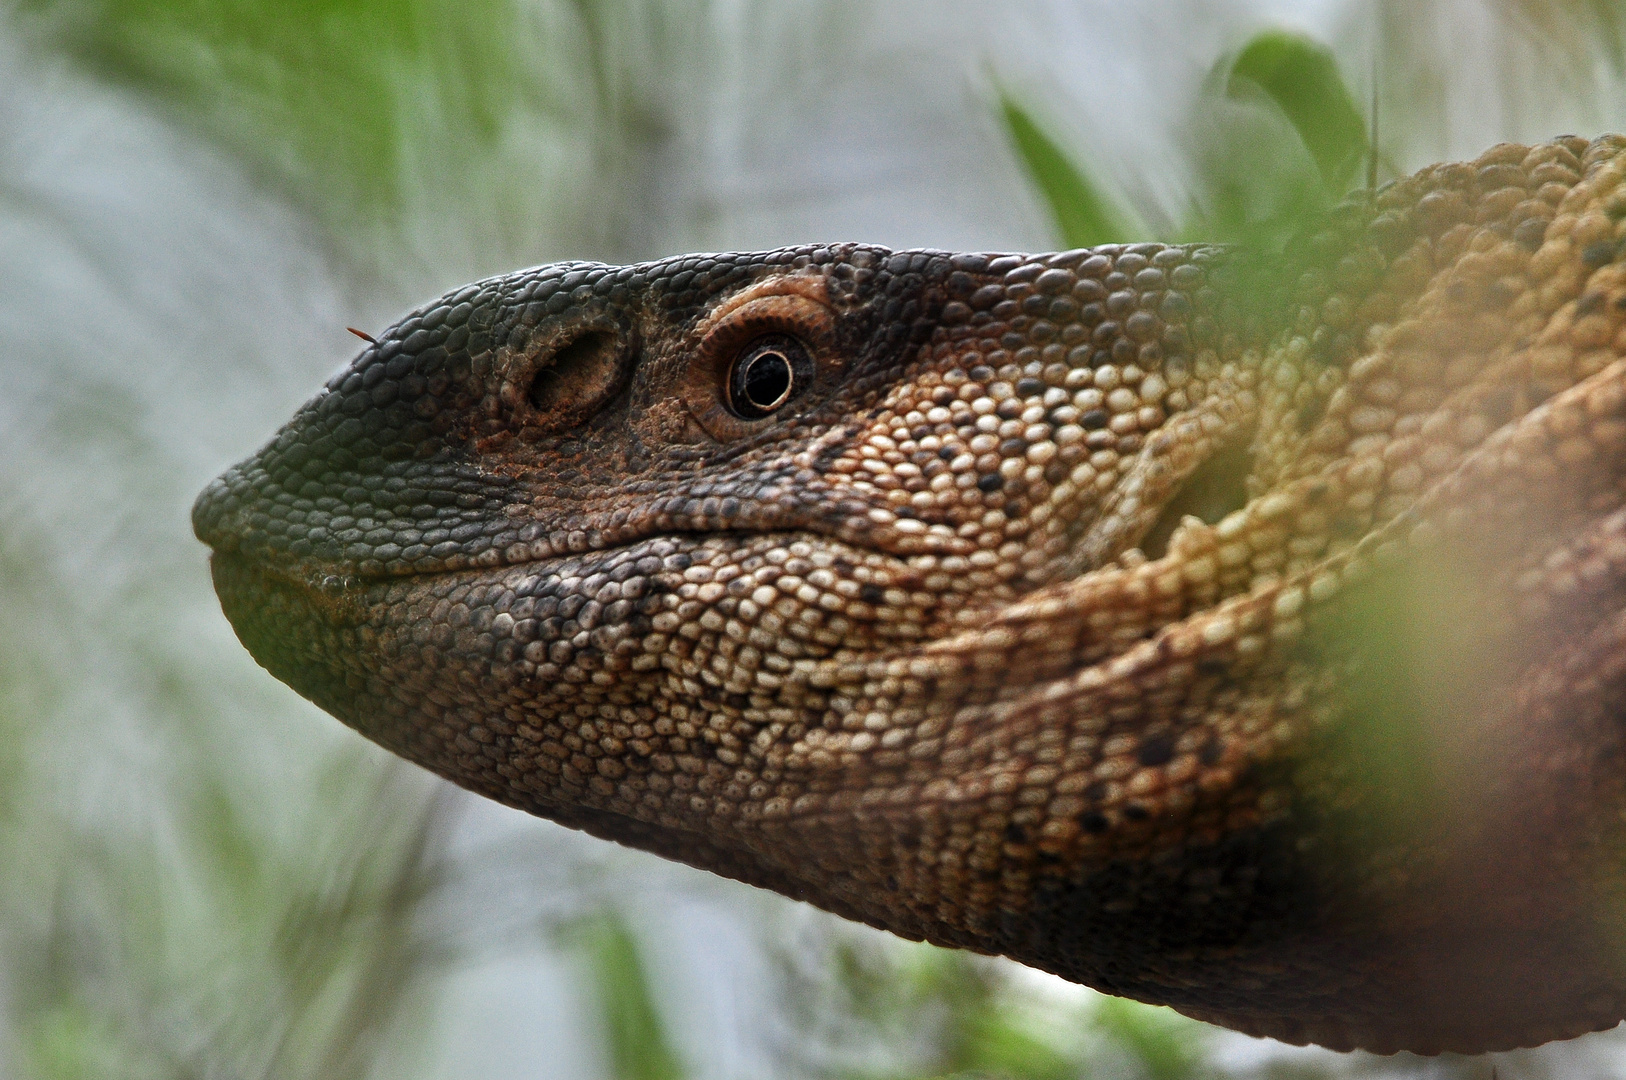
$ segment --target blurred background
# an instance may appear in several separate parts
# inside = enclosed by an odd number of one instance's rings
[[[580,0],[0,0],[0,1076],[27,1078],[346,1078],[660,1080],[735,1078],[1626,1077],[1626,1039],[1619,1031],[1486,1059],[1347,1056],[1253,1040],[997,962],[900,942],[793,903],[474,800],[370,746],[257,669],[220,615],[186,513],[208,478],[256,448],[357,346],[346,325],[376,332],[417,303],[476,277],[563,258],[628,262],[689,250],[757,249],[821,239],[982,250],[1040,250],[1111,239],[1238,239],[1265,244],[1376,169],[1379,180],[1495,144],[1626,129],[1626,9],[1612,0],[1236,0],[993,4]]]

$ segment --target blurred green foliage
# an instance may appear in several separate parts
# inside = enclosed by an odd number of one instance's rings
[[[1271,29],[1250,39],[1229,65],[1226,75],[1226,93],[1233,98],[1243,96],[1249,83],[1283,113],[1318,166],[1328,192],[1335,197],[1348,190],[1369,148],[1365,121],[1341,75],[1330,49],[1304,36]]]
[[[328,761],[320,794],[292,844],[273,842],[243,819],[230,794],[205,777],[175,818],[177,847],[121,842],[58,823],[61,865],[51,917],[33,942],[9,942],[24,1073],[40,1080],[198,1076],[322,1080],[366,1076],[395,1020],[418,999],[426,977],[451,953],[422,931],[422,904],[442,879],[440,849],[446,821],[445,795],[401,764],[369,771],[353,753]]]
[[[609,907],[560,928],[562,941],[575,949],[596,998],[601,1035],[615,1080],[681,1080],[688,1075],[666,1038],[656,1002],[656,992],[645,968],[635,936],[624,918]]]
[[[851,1067],[831,1060],[812,1065],[811,1074],[832,1080],[1078,1080],[1108,1062],[1115,1076],[1162,1080],[1190,1080],[1218,1075],[1206,1059],[1209,1027],[1165,1009],[1099,996],[1063,1003],[1045,1002],[1011,980],[1006,968],[969,954],[898,942],[879,948],[843,937],[826,959],[838,989],[835,996],[812,1006],[838,1018],[843,1039],[864,1030],[888,1046],[911,1044],[928,1032],[923,1062],[895,1067]],[[575,952],[597,1005],[601,1037],[615,1080],[682,1080],[690,1074],[664,1034],[656,986],[647,973],[635,933],[624,917],[609,907],[561,926],[558,938]]]
[[[1210,1060],[1212,1028],[1166,1009],[1080,991],[1057,993],[1048,983],[1018,975],[1013,967],[970,954],[875,937],[866,931],[842,928],[816,941],[808,951],[787,950],[781,957],[796,1041],[788,1056],[806,1074],[830,1080],[1062,1080],[1099,1076],[1138,1080],[1183,1080],[1227,1075]]]
[[[1121,1046],[1126,1056],[1137,1063],[1148,1080],[1180,1080],[1217,1075],[1217,1071],[1208,1063],[1206,1049],[1210,1029],[1169,1009],[1148,1006],[1122,998],[1102,998],[1092,1018],[1094,1025],[1107,1039]]]
[[[918,947],[887,956],[850,946],[837,951],[837,970],[844,982],[854,1017],[900,1034],[930,1022],[938,1035],[927,1070],[906,1075],[942,1077],[996,1076],[1022,1080],[1061,1080],[1078,1075],[1079,1061],[1026,1028],[994,969],[964,954]],[[853,1073],[852,1080],[900,1080],[900,1074]]]
[[[1256,35],[1214,67],[1189,119],[1193,165],[1193,202],[1184,220],[1169,235],[1155,236],[1104,195],[1106,185],[1072,160],[1018,101],[1001,92],[1000,110],[1008,135],[1032,183],[1045,198],[1064,244],[1071,246],[1156,239],[1171,242],[1209,241],[1274,248],[1349,190],[1369,152],[1366,122],[1329,48],[1304,36],[1269,29]]]
[[[185,702],[165,700],[183,775],[169,813],[131,825],[142,841],[102,838],[24,801],[32,718],[51,715],[52,667],[10,638],[26,634],[8,621],[0,645],[0,847],[11,871],[0,883],[17,1066],[29,1078],[365,1077],[378,1063],[382,1038],[422,1007],[425,984],[454,954],[424,921],[425,908],[449,875],[448,804],[423,777],[401,765],[382,770],[347,752],[328,761],[311,803],[282,836],[249,819],[219,764],[194,747],[210,719]],[[507,0],[20,0],[13,5],[39,37],[115,83],[162,97],[329,227],[388,222],[405,212],[413,154],[466,164],[501,143],[516,98],[545,111],[556,106],[529,55],[537,36],[552,31]],[[846,1035],[917,1051],[891,1068],[828,1060],[803,1071],[835,1080],[996,1077],[1025,1080],[1104,1076],[1173,1080],[1222,1075],[1209,1060],[1212,1029],[1166,1010],[1099,996],[1049,1002],[985,959],[920,946],[855,944],[835,934],[827,971],[838,989],[819,1005]],[[1363,113],[1325,45],[1269,30],[1219,63],[1190,113],[1191,207],[1163,239],[1237,241],[1271,247],[1356,183],[1369,148]],[[676,1080],[688,1074],[661,1022],[662,988],[644,966],[632,926],[608,908],[564,935],[581,959],[617,1080]],[[1029,107],[1002,90],[997,107],[1014,148],[1069,246],[1154,238],[1134,208],[1114,202],[1116,186],[1078,166]],[[562,39],[552,56],[586,54],[587,96],[603,107],[597,123],[636,135],[651,128],[626,88],[640,79],[659,86],[648,55],[616,45],[631,18],[608,2],[561,3],[580,41]],[[1554,36],[1584,24],[1618,70],[1624,63],[1622,6],[1609,0],[1507,1]],[[0,546],[0,572],[13,599],[30,561]],[[46,895],[48,912],[35,919],[33,890]],[[1435,1075],[1468,1073],[1459,1063],[1440,1065]]]
[[[519,45],[526,29],[512,0],[145,0],[20,0],[31,25],[91,69],[113,81],[157,93],[188,111],[207,132],[259,168],[284,192],[325,217],[364,222],[392,217],[402,208],[404,155],[427,143],[440,155],[473,157],[498,140],[516,93],[524,92]]]
[[[1126,211],[1113,203],[1087,175],[1070,162],[1065,152],[1044,130],[1035,118],[1008,92],[1000,90],[999,101],[1002,119],[1030,179],[1043,197],[1066,247],[1087,247],[1136,239],[1136,228],[1129,223]]]

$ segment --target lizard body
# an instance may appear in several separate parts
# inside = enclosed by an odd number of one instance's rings
[[[842,245],[679,258],[631,267],[562,263],[471,284],[409,315],[341,372],[259,453],[212,483],[193,510],[224,609],[245,645],[269,671],[370,738],[472,790],[558,822],[783,893],[912,938],[989,952],[1259,1035],[1346,1048],[1483,1051],[1571,1036],[1625,1017],[1626,495],[1626,139],[1568,140],[1433,168],[1351,200],[1279,257],[1146,244],[1039,255],[969,255]]]

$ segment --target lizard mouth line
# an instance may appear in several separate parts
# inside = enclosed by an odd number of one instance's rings
[[[549,529],[532,538],[495,543],[475,553],[456,551],[406,561],[294,555],[271,545],[246,552],[239,543],[215,543],[216,536],[199,536],[210,546],[212,558],[255,570],[258,575],[313,594],[339,596],[377,585],[469,574],[499,574],[521,568],[543,569],[573,560],[591,560],[666,537],[689,547],[713,541],[744,545],[768,536],[794,538],[846,550],[860,556],[879,556],[905,572],[912,556],[953,553],[885,543],[886,536],[850,527],[845,521],[822,520],[816,515],[788,513],[770,504],[755,524],[743,525],[736,513],[673,518],[654,510],[643,511],[615,525],[597,525],[590,519]],[[231,528],[218,529],[225,538],[232,535]]]
[[[235,549],[211,549],[211,563],[230,568],[230,572],[250,576],[305,595],[340,600],[370,588],[468,577],[489,577],[517,571],[539,572],[576,561],[589,561],[628,551],[651,542],[669,540],[690,551],[714,542],[742,547],[774,536],[792,544],[800,540],[845,550],[860,558],[880,557],[888,561],[898,573],[909,573],[908,555],[863,543],[807,523],[792,527],[753,529],[719,529],[671,527],[640,529],[606,543],[525,558],[502,557],[495,561],[468,560],[460,564],[367,572],[353,565],[308,562],[289,565],[245,554]]]

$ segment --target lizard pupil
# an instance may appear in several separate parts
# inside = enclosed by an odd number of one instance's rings
[[[765,411],[769,411],[781,404],[788,395],[793,385],[794,377],[788,360],[779,352],[762,352],[752,359],[745,372],[745,398],[754,406]]]
[[[804,381],[811,376],[812,364],[804,348],[792,339],[777,336],[757,341],[745,349],[735,363],[729,382],[730,405],[737,414],[746,419],[759,419],[779,410],[801,389]]]

